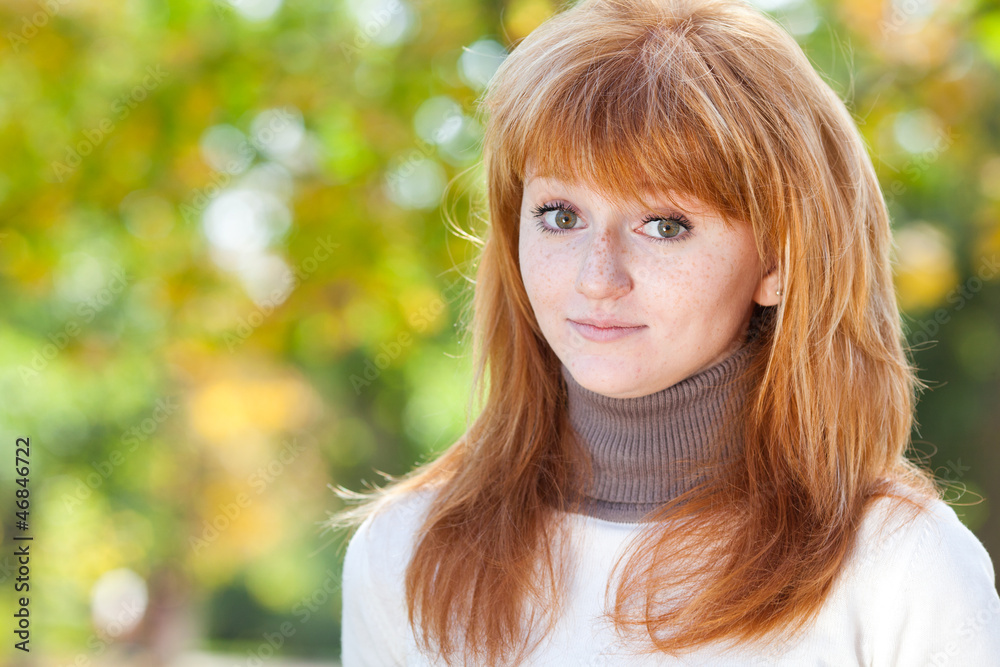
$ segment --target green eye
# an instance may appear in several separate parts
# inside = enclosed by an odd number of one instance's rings
[[[565,231],[571,231],[574,227],[579,217],[578,212],[572,207],[564,202],[557,201],[550,204],[535,207],[532,211],[534,217],[539,220],[538,226],[541,231],[554,234],[559,234]],[[556,228],[549,227],[546,222],[545,215],[550,212],[555,212],[554,221]]]
[[[678,215],[673,215],[666,218],[651,216],[647,217],[643,224],[648,224],[653,222],[657,223],[656,233],[659,234],[650,237],[657,241],[665,241],[678,240],[686,236],[686,232],[690,232],[692,227],[689,222],[685,217]]]
[[[533,215],[538,221],[537,226],[540,231],[549,234],[560,234],[574,230],[580,214],[573,206],[562,201],[556,201],[549,204],[534,207],[532,211]],[[666,217],[659,215],[650,215],[643,220],[643,226],[655,222],[657,226],[656,234],[644,234],[654,241],[663,242],[680,241],[687,237],[693,227],[686,217],[680,214],[673,214]],[[549,211],[555,213],[554,219],[551,223],[546,221],[546,215]],[[549,227],[553,222],[556,227]]]
[[[556,209],[555,224],[562,229],[570,229],[575,223],[575,214],[567,209]]]
[[[674,237],[679,233],[682,228],[679,222],[675,220],[660,220],[657,230],[663,237]]]

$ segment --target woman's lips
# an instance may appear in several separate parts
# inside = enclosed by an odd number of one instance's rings
[[[580,334],[585,339],[596,342],[605,342],[617,340],[633,334],[645,328],[645,325],[630,327],[612,327],[604,328],[569,320],[571,324]]]

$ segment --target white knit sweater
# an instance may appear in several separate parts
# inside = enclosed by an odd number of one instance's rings
[[[641,524],[615,522],[580,514],[572,515],[575,557],[579,560],[566,607],[555,629],[530,656],[526,665],[608,666],[815,667],[1000,667],[1000,606],[991,559],[981,542],[943,501],[935,501],[932,512],[897,530],[902,524],[883,498],[872,509],[861,526],[859,547],[843,577],[802,639],[788,646],[775,646],[767,652],[707,647],[682,657],[635,657],[616,638],[613,628],[600,620],[606,583],[615,559]],[[419,653],[406,617],[403,578],[416,534],[432,494],[425,490],[368,519],[353,536],[346,551],[343,571],[342,667],[430,666],[440,664]]]

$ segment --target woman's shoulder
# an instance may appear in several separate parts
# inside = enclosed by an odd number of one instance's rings
[[[859,531],[856,555],[859,579],[856,594],[866,597],[867,619],[877,664],[940,664],[928,660],[944,657],[949,661],[961,655],[955,664],[1000,665],[1000,598],[995,587],[995,575],[991,558],[980,539],[961,520],[951,506],[938,497],[926,498],[913,489],[901,488],[899,495],[910,498],[921,506],[919,510],[892,497],[880,498],[874,502]]]
[[[353,561],[363,559],[379,571],[387,571],[393,563],[407,559],[413,548],[416,535],[421,526],[436,492],[434,488],[424,488],[389,494],[376,501],[371,511],[360,524],[349,540],[345,557]]]
[[[417,536],[434,492],[426,490],[408,491],[391,492],[378,498],[349,541],[344,557],[342,580],[342,623],[341,627],[342,665],[403,664],[406,660],[408,624],[408,612],[405,597],[404,576]]]
[[[971,559],[982,565],[991,563],[990,557],[981,541],[958,516],[953,507],[937,496],[929,497],[909,487],[896,485],[893,496],[882,496],[872,503],[862,523],[858,537],[859,548],[872,566],[879,563],[899,565],[901,560],[915,564],[937,558],[945,557]],[[992,565],[988,568],[992,577]]]
[[[967,569],[993,584],[995,578],[991,559],[982,542],[959,517],[953,507],[937,496],[929,496],[905,486],[898,485],[893,488],[894,495],[880,497],[869,507],[857,534],[855,556],[857,567],[881,579],[888,576],[905,577],[937,570],[963,571]]]

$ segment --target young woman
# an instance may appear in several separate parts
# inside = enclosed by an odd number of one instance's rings
[[[340,490],[341,498],[368,501],[332,519],[335,526],[361,524],[348,545],[343,574],[342,665],[569,665],[1000,666],[1000,607],[990,555],[939,495],[933,476],[905,458],[920,381],[909,361],[892,281],[890,220],[870,159],[849,112],[784,29],[745,3],[702,0],[584,0],[549,19],[516,47],[494,76],[483,99],[490,226],[477,269],[471,332],[481,412],[445,454],[367,495]]]

